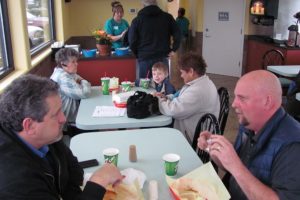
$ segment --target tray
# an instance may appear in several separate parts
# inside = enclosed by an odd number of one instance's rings
[[[119,108],[126,108],[127,103],[117,103],[114,101],[113,100],[114,105]]]

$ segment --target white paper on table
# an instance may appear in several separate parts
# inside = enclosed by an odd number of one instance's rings
[[[96,106],[95,110],[94,111],[92,116],[95,117],[121,117],[125,115],[126,109],[127,108],[118,108],[114,106]]]
[[[144,172],[140,171],[133,168],[129,168],[122,170],[120,173],[125,176],[125,177],[122,182],[128,185],[130,185],[134,184],[134,181],[137,180],[139,185],[140,189],[142,189],[145,182],[147,178]]]

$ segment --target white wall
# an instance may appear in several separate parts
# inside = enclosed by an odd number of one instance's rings
[[[298,0],[279,0],[278,18],[275,20],[274,27],[274,37],[276,34],[280,34],[282,35],[282,39],[287,40],[288,38],[288,27],[291,25],[295,24],[296,20],[297,22],[296,18],[293,17],[294,14],[300,11],[300,1]]]

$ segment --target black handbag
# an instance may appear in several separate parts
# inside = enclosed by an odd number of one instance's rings
[[[130,118],[142,119],[150,116],[153,114],[160,114],[158,104],[158,98],[146,93],[147,92],[137,91],[133,94],[135,95],[130,96],[127,101],[127,116]]]

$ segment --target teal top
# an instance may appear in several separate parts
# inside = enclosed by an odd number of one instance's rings
[[[176,22],[178,26],[180,29],[182,37],[188,37],[189,27],[189,20],[185,17],[177,17],[176,20]]]
[[[107,33],[108,34],[113,36],[117,36],[121,34],[121,33],[127,29],[128,29],[129,25],[127,21],[123,19],[122,18],[120,23],[116,22],[112,17],[111,19],[107,20],[105,24],[104,29]],[[122,44],[122,40],[118,40],[112,43],[112,47],[116,49],[117,48],[119,48],[123,46]]]

